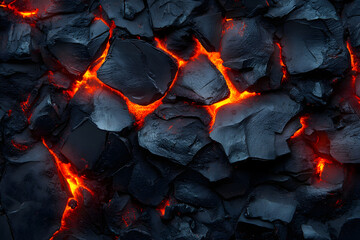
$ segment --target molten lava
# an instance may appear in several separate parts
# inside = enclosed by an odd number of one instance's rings
[[[33,17],[37,15],[38,13],[38,9],[37,9],[30,11],[21,11],[17,9],[18,8],[12,5],[18,0],[15,0],[7,4],[3,1],[0,3],[0,7],[7,9],[11,11],[15,14],[20,16],[24,18]]]
[[[164,216],[165,214],[166,207],[170,206],[171,205],[170,203],[170,199],[164,199],[160,204],[158,208],[157,207],[157,211],[161,214],[159,215]]]
[[[77,204],[81,203],[83,198],[82,190],[84,189],[93,195],[94,193],[85,185],[84,178],[80,177],[75,171],[70,163],[65,163],[60,160],[53,150],[49,148],[44,139],[42,141],[44,146],[48,149],[49,153],[53,156],[55,162],[55,166],[56,166],[59,173],[66,181],[68,186],[67,186],[71,193],[71,198],[70,196],[67,202],[67,205],[63,213],[60,229],[54,233],[52,239],[60,232],[64,230],[69,228],[68,224],[68,220],[72,215],[74,211],[75,206],[71,206],[71,202],[75,202]]]
[[[295,138],[301,135],[305,130],[308,126],[307,121],[309,118],[309,116],[305,115],[307,116],[304,116],[300,117],[300,120],[301,128],[296,131],[291,137],[291,139]]]
[[[283,60],[282,52],[282,48],[280,44],[281,43],[276,43],[276,45],[277,45],[279,49],[279,53],[280,65],[282,66],[282,70],[283,74],[281,82],[285,82],[287,80],[288,76],[288,74],[286,66]]]
[[[322,180],[322,176],[324,169],[324,168],[326,165],[327,164],[331,164],[331,161],[328,160],[320,157],[316,159],[315,158],[315,162],[317,162],[316,168],[316,172],[315,172],[317,176],[318,176],[320,181]]]

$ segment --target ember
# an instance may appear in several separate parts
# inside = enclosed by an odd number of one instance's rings
[[[92,1],[0,0],[0,239],[60,240],[65,239],[139,239],[144,240],[195,239],[306,239],[357,239],[358,167],[360,160],[360,40],[360,0],[344,1],[190,0],[106,0]]]

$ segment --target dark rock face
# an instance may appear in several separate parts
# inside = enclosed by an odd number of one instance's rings
[[[62,188],[60,179],[57,173],[54,161],[46,148],[39,143],[33,146],[27,153],[20,157],[9,159],[10,164],[5,169],[5,173],[2,177],[0,185],[1,187],[1,201],[3,210],[7,217],[2,219],[2,226],[10,225],[11,235],[14,239],[20,239],[24,238],[33,239],[49,239],[52,235],[60,226],[60,221],[67,202],[67,194]],[[17,224],[22,221],[25,224]]]
[[[210,137],[214,140],[222,144],[228,157],[230,162],[233,163],[251,158],[270,160],[290,152],[285,140],[293,134],[291,132],[287,137],[282,134],[286,125],[300,110],[300,106],[285,95],[279,94],[271,94],[257,97],[244,101],[240,104],[222,108],[219,112],[212,132],[210,133]]]
[[[110,49],[106,60],[98,72],[99,79],[104,83],[120,91],[133,102],[138,104],[147,105],[163,96],[173,80],[176,72],[176,66],[171,57],[160,51],[149,44],[142,41],[134,40],[123,40],[116,38]]]
[[[179,117],[172,118],[168,120],[154,116],[154,117],[149,118],[144,126],[138,133],[140,146],[147,149],[154,154],[168,158],[177,163],[182,165],[186,165],[191,162],[195,154],[203,147],[210,142],[206,128],[199,119],[189,117],[185,118]]]
[[[224,77],[222,75],[210,61],[204,55],[200,55],[196,60],[190,61],[184,68],[180,70],[179,76],[172,91],[169,93],[175,95],[178,97],[182,97],[188,99],[193,102],[201,104],[210,105],[219,101],[227,97],[229,93]]]
[[[0,0],[0,240],[61,240],[65,239],[146,240],[354,240],[359,238],[360,210],[359,180],[360,142],[360,0],[145,0]]]
[[[75,15],[59,16],[53,17],[44,23],[49,30],[47,36],[47,44],[50,52],[66,69],[70,73],[78,76],[84,73],[87,69],[92,61],[99,55],[101,46],[109,36],[109,28],[102,20],[93,21],[93,18],[83,14],[73,14]]]

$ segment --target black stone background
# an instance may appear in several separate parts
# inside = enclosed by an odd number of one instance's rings
[[[36,16],[23,17],[17,12],[4,6],[12,1],[5,0],[0,7],[0,240],[85,239],[187,240],[204,239],[302,239],[325,240],[329,239],[354,240],[360,237],[360,182],[358,173],[360,160],[360,93],[359,89],[360,29],[360,1],[322,0],[42,0],[17,0],[13,4],[20,12],[38,8]],[[219,110],[212,128],[210,115],[204,107],[228,98],[230,92],[223,76],[204,54],[192,61],[197,39],[208,52],[219,52],[228,75],[237,90],[260,93],[242,101],[224,106]],[[61,227],[61,219],[71,193],[56,166],[54,157],[46,146],[52,149],[60,160],[71,165],[93,194],[82,188],[80,201],[68,202],[75,209],[66,228]],[[110,43],[109,53],[96,75],[102,82],[116,91],[110,91],[108,87],[87,88],[83,84],[73,97],[70,93],[106,47]],[[125,100],[117,91],[136,104],[147,105],[166,95],[161,105],[140,123],[129,111]],[[185,61],[190,60],[186,66],[178,70],[179,62],[158,47],[155,37],[164,43],[168,50]],[[326,159],[322,174],[316,169],[320,158]],[[178,80],[169,92],[168,88],[174,79]]]

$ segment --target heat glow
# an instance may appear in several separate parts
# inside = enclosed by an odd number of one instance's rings
[[[59,230],[53,234],[52,239],[60,232],[68,228],[67,219],[69,219],[72,215],[75,210],[70,207],[69,202],[74,199],[78,204],[82,202],[83,197],[82,190],[86,190],[93,195],[95,194],[88,188],[84,182],[84,178],[80,177],[75,171],[71,164],[62,162],[58,157],[53,150],[49,148],[44,139],[42,141],[44,146],[46,147],[53,158],[57,169],[60,175],[66,180],[67,186],[71,193],[71,197],[69,197],[65,210],[64,210],[61,222],[61,226]]]
[[[282,67],[283,76],[282,77],[282,81],[280,82],[285,82],[287,80],[288,76],[288,74],[286,66],[283,60],[282,53],[282,48],[280,44],[281,43],[276,43],[277,47],[278,45],[279,50],[279,54],[280,64]]]
[[[319,177],[320,181],[322,180],[322,176],[324,169],[324,168],[326,164],[330,164],[332,163],[328,160],[320,157],[316,159],[315,162],[317,162],[316,168],[316,172],[315,172],[318,177]]]
[[[296,131],[291,137],[291,139],[295,138],[301,135],[305,130],[308,126],[307,121],[309,118],[309,116],[304,116],[300,117],[300,120],[301,128]]]
[[[0,3],[0,7],[7,9],[11,11],[16,15],[20,16],[24,18],[33,17],[37,15],[38,13],[38,9],[37,9],[30,11],[20,11],[14,6],[12,5],[17,1],[15,0],[7,4],[3,1]]]

